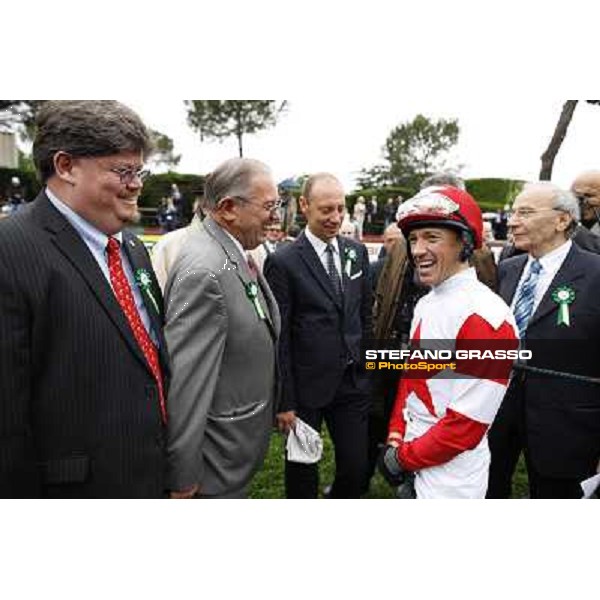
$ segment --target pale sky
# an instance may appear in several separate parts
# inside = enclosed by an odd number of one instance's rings
[[[318,171],[331,171],[341,179],[350,192],[354,187],[354,176],[363,167],[369,167],[381,161],[381,149],[388,134],[397,124],[413,119],[419,112],[430,118],[458,118],[460,129],[459,142],[451,154],[449,165],[464,164],[461,174],[465,177],[506,177],[536,181],[540,167],[540,156],[548,144],[565,99],[499,99],[468,97],[436,97],[432,95],[428,98],[379,99],[370,101],[364,98],[323,97],[312,99],[289,99],[289,108],[274,128],[244,138],[244,155],[262,160],[271,166],[278,181],[288,177]],[[187,124],[183,100],[146,100],[121,100],[139,113],[149,126],[173,137],[176,152],[183,155],[178,172],[206,174],[222,161],[237,154],[237,143],[234,137],[222,143],[201,141]],[[600,167],[600,158],[595,149],[600,136],[600,107],[579,101],[566,138],[555,162],[553,181],[567,188],[580,170]]]

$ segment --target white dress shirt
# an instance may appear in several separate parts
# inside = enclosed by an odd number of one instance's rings
[[[326,253],[327,243],[322,240],[313,234],[307,225],[305,229],[305,234],[318,256],[324,268],[326,273],[328,273],[327,264],[327,258]],[[341,260],[337,237],[329,241],[333,249],[333,257],[335,266],[341,281],[343,281],[342,277]]]
[[[531,314],[534,314],[547,291],[556,274],[561,267],[566,257],[572,246],[572,241],[568,239],[565,243],[538,259],[542,268],[539,275],[535,290],[534,302],[533,309]],[[531,265],[535,258],[529,255],[525,268],[517,287],[511,304],[511,308],[514,313],[515,301],[519,296],[522,285],[526,280],[530,271]]]

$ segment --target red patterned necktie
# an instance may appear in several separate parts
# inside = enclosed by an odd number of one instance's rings
[[[258,274],[258,267],[254,259],[250,253],[246,253],[248,254],[246,256],[249,269],[251,275],[254,280],[257,280]]]
[[[110,280],[116,297],[125,315],[137,342],[142,351],[158,385],[161,417],[165,424],[167,419],[162,377],[159,361],[158,352],[147,331],[138,312],[130,286],[124,271],[120,255],[120,244],[117,239],[110,237],[107,244],[108,265],[110,274]]]

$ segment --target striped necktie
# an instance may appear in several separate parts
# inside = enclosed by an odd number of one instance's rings
[[[539,260],[535,259],[531,264],[528,276],[521,287],[518,298],[515,303],[514,315],[521,339],[525,336],[527,326],[533,311],[536,287],[542,267]]]

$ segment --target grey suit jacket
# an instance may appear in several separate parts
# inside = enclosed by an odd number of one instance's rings
[[[264,459],[273,422],[276,379],[276,343],[280,328],[280,318],[276,302],[265,279],[259,273],[260,299],[266,318],[261,320],[246,291],[252,280],[246,261],[234,243],[212,218],[207,217],[199,227],[193,228],[171,270],[165,288],[167,312],[165,334],[173,371],[170,392],[168,434],[168,484],[171,489],[181,489],[200,482],[200,495],[216,497],[244,495],[251,478]]]

